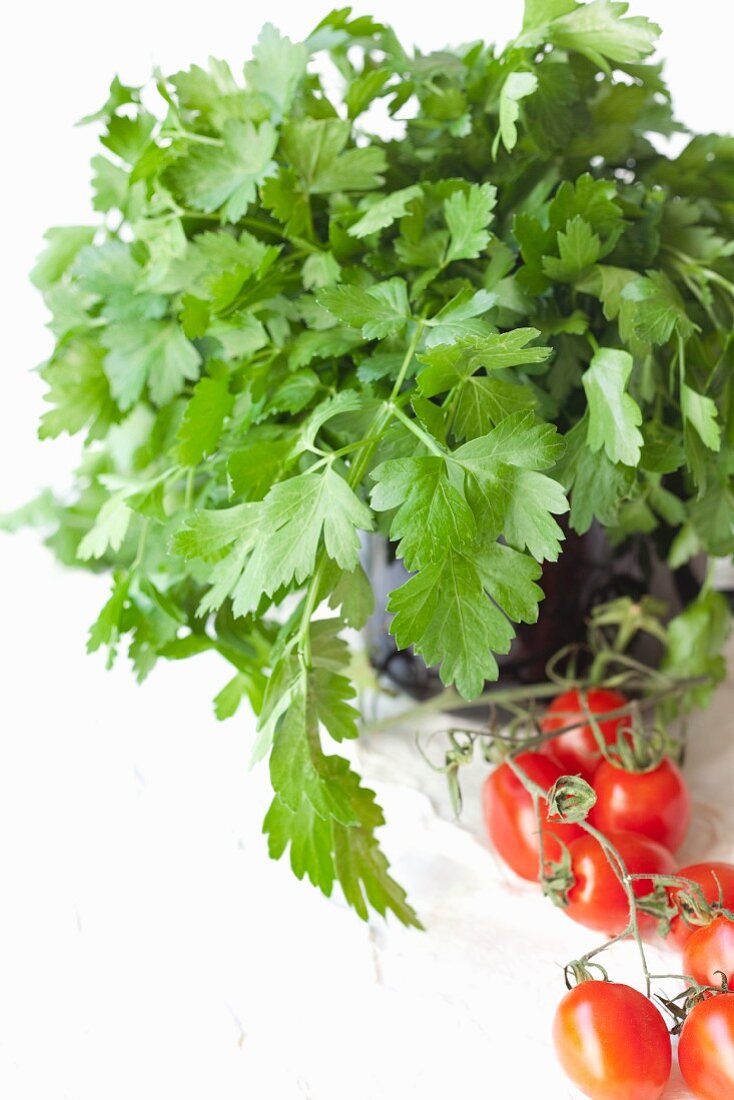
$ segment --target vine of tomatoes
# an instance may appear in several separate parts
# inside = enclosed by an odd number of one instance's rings
[[[674,853],[685,839],[691,820],[691,800],[684,774],[662,738],[650,735],[640,723],[635,703],[617,688],[575,687],[557,694],[535,725],[536,735],[511,743],[510,751],[485,780],[482,808],[490,841],[500,858],[520,877],[540,882],[545,893],[574,921],[607,935],[610,939],[566,968],[577,980],[560,1003],[553,1024],[554,1047],[565,1074],[590,1100],[657,1100],[665,1089],[672,1062],[671,1041],[664,1018],[651,996],[651,979],[642,938],[661,933],[668,947],[682,951],[682,974],[688,986],[674,1001],[663,1001],[681,1034],[679,1057],[682,1075],[697,1098],[719,1100],[734,1095],[734,955],[734,865],[716,860],[677,868]],[[609,980],[605,970],[592,960],[614,941],[629,936],[638,942],[648,994]]]

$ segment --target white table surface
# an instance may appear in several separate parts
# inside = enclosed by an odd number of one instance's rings
[[[0,878],[4,889],[0,912],[0,1093],[16,1100],[158,1100],[162,1097],[276,1100],[438,1100],[491,1095],[567,1097],[548,1042],[552,1012],[563,991],[560,965],[598,942],[500,866],[482,835],[478,795],[485,768],[477,765],[464,779],[466,803],[462,825],[452,821],[443,780],[419,760],[409,732],[378,735],[359,749],[359,765],[377,790],[388,817],[383,844],[427,927],[424,934],[377,920],[368,928],[337,900],[329,901],[268,859],[259,826],[268,801],[267,770],[246,770],[253,721],[246,713],[219,725],[208,703],[227,675],[216,659],[163,667],[139,690],[124,667],[111,673],[83,652],[84,633],[104,589],[102,579],[60,572],[30,534],[2,544],[3,576],[24,576],[26,585],[7,583],[4,602],[0,760]],[[731,778],[734,761],[734,684],[728,684],[693,730],[687,771],[696,805],[695,823],[681,858],[733,856]],[[633,945],[622,944],[607,956],[613,978],[640,981]],[[665,1097],[675,1100],[688,1094],[673,1080]]]

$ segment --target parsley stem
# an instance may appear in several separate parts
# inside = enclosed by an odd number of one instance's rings
[[[398,411],[393,403],[399,393],[421,338],[424,326],[424,319],[420,318],[417,322],[392,390],[389,401],[377,411],[371,422],[361,450],[346,480],[350,488],[354,490],[359,486],[365,474],[376,445],[389,421]],[[328,558],[324,548],[322,547],[312,576],[309,583],[301,612],[301,620],[298,633],[297,648],[300,662],[304,673],[311,665],[310,622],[318,604],[323,574]]]
[[[175,131],[175,136],[193,142],[218,147],[224,147],[224,143],[222,139],[218,139],[186,130],[182,128]]]
[[[136,555],[130,568],[130,572],[135,572],[142,563],[145,549],[150,522],[149,517],[145,517],[142,522],[137,546]]]
[[[416,421],[410,418],[398,406],[393,406],[393,410],[395,417],[403,423],[416,437],[422,441],[432,454],[442,458],[446,457],[445,453],[428,433],[424,431]]]
[[[186,481],[185,496],[185,511],[191,511],[193,504],[195,468],[191,467],[188,472]]]

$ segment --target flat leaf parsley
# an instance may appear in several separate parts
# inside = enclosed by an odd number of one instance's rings
[[[527,0],[522,31],[503,50],[477,42],[451,51],[408,53],[389,27],[339,8],[297,45],[267,25],[242,72],[216,60],[155,80],[144,96],[114,78],[106,103],[84,121],[100,127],[102,150],[93,160],[91,224],[52,229],[32,277],[48,304],[56,346],[41,371],[48,393],[41,437],[82,433],[88,449],[67,503],[45,497],[20,518],[54,523],[48,542],[62,561],[109,571],[112,592],[90,632],[88,649],[127,650],[140,680],[162,659],[183,660],[214,649],[231,667],[214,707],[226,719],[246,700],[259,717],[254,758],[269,757],[274,799],[264,822],[270,851],[329,895],[336,883],[360,916],[390,911],[408,925],[418,921],[376,843],[383,812],[346,759],[330,745],[357,736],[360,719],[344,631],[363,626],[375,604],[359,555],[365,537],[389,538],[411,577],[388,598],[396,644],[413,648],[466,698],[479,696],[521,624],[537,619],[542,565],[562,554],[565,526],[582,533],[597,519],[617,544],[643,530],[675,566],[702,552],[729,554],[734,550],[734,379],[731,332],[734,319],[734,140],[691,134],[677,157],[661,154],[654,138],[680,132],[659,66],[650,60],[659,28],[615,0]],[[708,591],[673,631],[675,669],[702,657],[713,667],[723,634],[721,604]],[[380,115],[393,119],[388,140],[370,128]]]

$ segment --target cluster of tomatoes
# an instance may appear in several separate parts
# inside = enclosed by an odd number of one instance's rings
[[[542,861],[547,889],[574,920],[611,938],[622,935],[630,928],[630,897],[608,852],[616,851],[632,880],[638,933],[652,937],[660,926],[660,888],[655,906],[654,881],[668,881],[662,902],[667,920],[666,944],[682,951],[682,970],[692,991],[677,1053],[682,1074],[695,1096],[705,1100],[734,1099],[734,991],[734,921],[728,915],[734,908],[734,865],[714,861],[676,869],[674,853],[683,841],[690,822],[691,804],[686,782],[676,763],[666,755],[650,766],[632,770],[611,750],[606,758],[600,750],[599,737],[612,749],[629,735],[628,699],[616,691],[592,688],[583,694],[570,691],[556,697],[539,723],[542,734],[552,735],[535,751],[524,751],[498,766],[487,778],[482,799],[486,826],[495,850],[519,876],[537,882]],[[561,1001],[554,1024],[555,1047],[566,1075],[592,1100],[657,1100],[665,1087],[671,1069],[671,1040],[662,1014],[649,999],[631,987],[604,980],[583,980]],[[591,785],[596,799],[585,824],[549,819],[527,786],[549,791],[562,776],[579,776]]]

